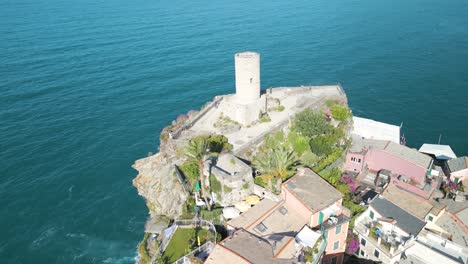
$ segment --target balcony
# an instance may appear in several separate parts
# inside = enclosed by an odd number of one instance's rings
[[[405,237],[395,232],[383,230],[381,225],[374,221],[368,218],[369,222],[364,220],[359,222],[355,224],[354,231],[365,237],[368,241],[375,245],[378,248],[385,254],[390,257],[397,255],[414,243],[414,239]]]
[[[308,263],[315,264],[319,263],[321,260],[327,244],[326,240],[322,237],[320,237],[317,241],[313,247],[304,247],[302,251],[302,253],[299,258],[300,261]]]

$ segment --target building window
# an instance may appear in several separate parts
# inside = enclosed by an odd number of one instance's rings
[[[361,163],[361,159],[360,158],[352,157],[351,156],[351,161],[357,163]]]
[[[266,231],[267,229],[267,227],[262,223],[259,224],[255,227],[262,233]]]
[[[335,243],[334,241],[333,250],[337,250],[339,247],[339,241],[336,241]]]
[[[370,214],[371,215],[369,215],[371,219],[374,219],[374,213],[371,209]]]
[[[335,256],[331,258],[331,264],[336,264],[337,262],[337,256]]]
[[[283,205],[282,208],[281,206],[279,210],[282,215],[286,215],[288,212],[288,211]]]
[[[428,215],[430,216],[428,216],[428,221],[433,221],[433,216]]]
[[[335,234],[339,234],[341,231],[341,225],[339,225],[336,227],[336,231]]]
[[[380,254],[379,251],[375,249],[374,252],[374,256],[378,259]]]
[[[361,256],[365,256],[365,253],[362,249],[360,252]]]
[[[366,245],[366,241],[363,237],[361,240],[361,245],[364,246]]]

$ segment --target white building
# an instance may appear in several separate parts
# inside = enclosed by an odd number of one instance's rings
[[[363,118],[359,117],[353,117],[353,127],[352,134],[355,134],[361,137],[366,139],[383,140],[388,140],[398,144],[400,144],[400,127],[395,125],[388,124],[370,119]]]

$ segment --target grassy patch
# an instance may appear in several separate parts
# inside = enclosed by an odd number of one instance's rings
[[[147,241],[149,237],[150,234],[149,233],[145,233],[143,240],[139,243],[138,248],[138,250],[140,258],[140,263],[145,263],[143,264],[150,263],[151,259],[147,250]]]
[[[168,259],[167,263],[172,263],[181,257],[198,247],[197,234],[200,239],[201,244],[205,243],[209,238],[211,234],[210,232],[204,229],[197,229],[199,230],[188,228],[178,228],[172,238],[163,254],[163,259]]]

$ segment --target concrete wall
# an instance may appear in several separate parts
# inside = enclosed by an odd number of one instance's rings
[[[365,161],[369,169],[374,171],[378,171],[382,169],[386,169],[398,174],[404,175],[417,183],[420,183],[424,181],[426,177],[427,169],[423,167],[405,160],[399,157],[393,155],[383,150],[370,149],[366,155]]]
[[[345,165],[344,166],[345,170],[358,172],[359,173],[361,172],[364,162],[364,155],[362,154],[356,153],[352,153],[348,152],[346,155]],[[361,162],[360,163],[353,161],[352,162],[352,158],[359,160],[360,158]]]
[[[260,54],[253,52],[244,52],[235,54],[235,70],[236,92],[236,98],[239,103],[249,103],[258,100],[260,97]]]
[[[311,218],[311,213],[310,209],[306,206],[293,194],[287,189],[282,186],[282,191],[280,195],[280,197],[284,200],[286,205],[293,210],[298,213],[299,213],[301,217],[306,221],[304,222],[309,222],[310,216]]]
[[[459,171],[453,172],[451,173],[451,177],[453,177],[452,180],[454,180],[454,178],[458,178],[460,180],[465,180],[463,179],[468,178],[468,168],[466,169],[464,169]]]
[[[248,104],[242,104],[235,101],[236,98],[234,96],[233,100],[225,101],[227,112],[223,113],[233,120],[243,125],[248,125],[257,120],[259,116],[261,104],[260,100],[254,101]]]

